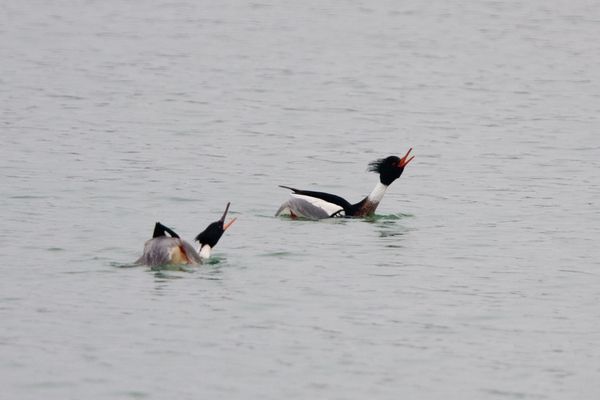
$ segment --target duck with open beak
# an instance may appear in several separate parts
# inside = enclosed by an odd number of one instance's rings
[[[195,240],[198,244],[197,248],[182,239],[174,231],[158,222],[156,222],[154,230],[153,237],[145,243],[143,254],[135,263],[153,266],[183,264],[197,265],[209,258],[213,249],[225,231],[238,219],[234,218],[225,224],[225,220],[231,203],[227,203],[225,211],[220,219],[208,225],[206,229],[196,236]]]
[[[415,158],[410,155],[412,148],[403,157],[391,156],[373,161],[369,165],[368,171],[379,173],[379,181],[370,194],[358,203],[352,204],[343,198],[329,193],[297,189],[286,186],[282,187],[293,191],[290,198],[282,204],[275,215],[288,214],[293,218],[300,217],[311,219],[320,219],[334,217],[363,217],[373,215],[389,186],[402,175],[405,167]]]

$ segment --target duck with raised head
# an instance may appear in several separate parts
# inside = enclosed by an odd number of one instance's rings
[[[174,231],[158,222],[156,222],[152,238],[145,243],[143,254],[135,263],[151,266],[170,265],[179,265],[184,264],[195,265],[200,264],[205,260],[209,258],[213,249],[225,231],[235,222],[236,217],[225,224],[225,219],[231,203],[227,203],[225,211],[220,219],[212,223],[203,231],[195,237],[196,247],[180,238]]]
[[[328,193],[297,189],[287,186],[279,186],[293,191],[291,197],[283,203],[275,215],[289,215],[293,218],[321,219],[335,217],[364,217],[373,215],[389,186],[402,175],[405,167],[415,156],[409,157],[412,147],[403,157],[391,156],[373,161],[369,165],[368,170],[379,174],[379,181],[369,195],[356,204],[352,204],[341,197]]]

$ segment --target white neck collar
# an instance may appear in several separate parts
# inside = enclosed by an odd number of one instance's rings
[[[385,185],[380,182],[379,181],[368,197],[368,200],[373,203],[379,203],[382,199],[389,185]]]
[[[207,259],[210,257],[212,248],[208,245],[206,244],[201,246],[199,250],[199,256],[203,259]]]

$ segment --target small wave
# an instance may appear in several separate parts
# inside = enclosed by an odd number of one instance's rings
[[[217,265],[224,261],[225,259],[224,257],[218,256],[213,256],[208,259],[209,260],[204,261],[203,265]]]
[[[46,249],[48,251],[54,252],[65,251],[65,249],[64,248],[56,247],[51,247]]]
[[[295,254],[293,252],[285,251],[275,251],[277,252],[274,252],[264,253],[259,256],[268,257],[282,257],[291,256]]]
[[[132,263],[134,262],[128,263],[111,262],[108,264],[112,267],[119,268],[129,268],[140,267],[140,264]]]
[[[371,216],[365,217],[364,220],[368,222],[391,221],[395,221],[414,217],[414,215],[413,214],[405,213],[395,213],[391,214],[375,214]]]

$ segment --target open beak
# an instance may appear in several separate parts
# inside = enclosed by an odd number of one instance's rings
[[[401,158],[397,165],[398,165],[399,168],[403,168],[415,157],[413,156],[409,158],[409,156],[412,150],[412,148],[410,148],[403,158]]]
[[[225,210],[223,215],[220,220],[220,221],[224,223],[223,230],[224,231],[226,231],[237,219],[238,218],[234,218],[225,224],[224,222],[230,206],[230,202],[228,202]]]
[[[236,218],[238,217],[234,218],[228,222],[229,223],[224,224],[223,231],[225,231],[238,219]]]

